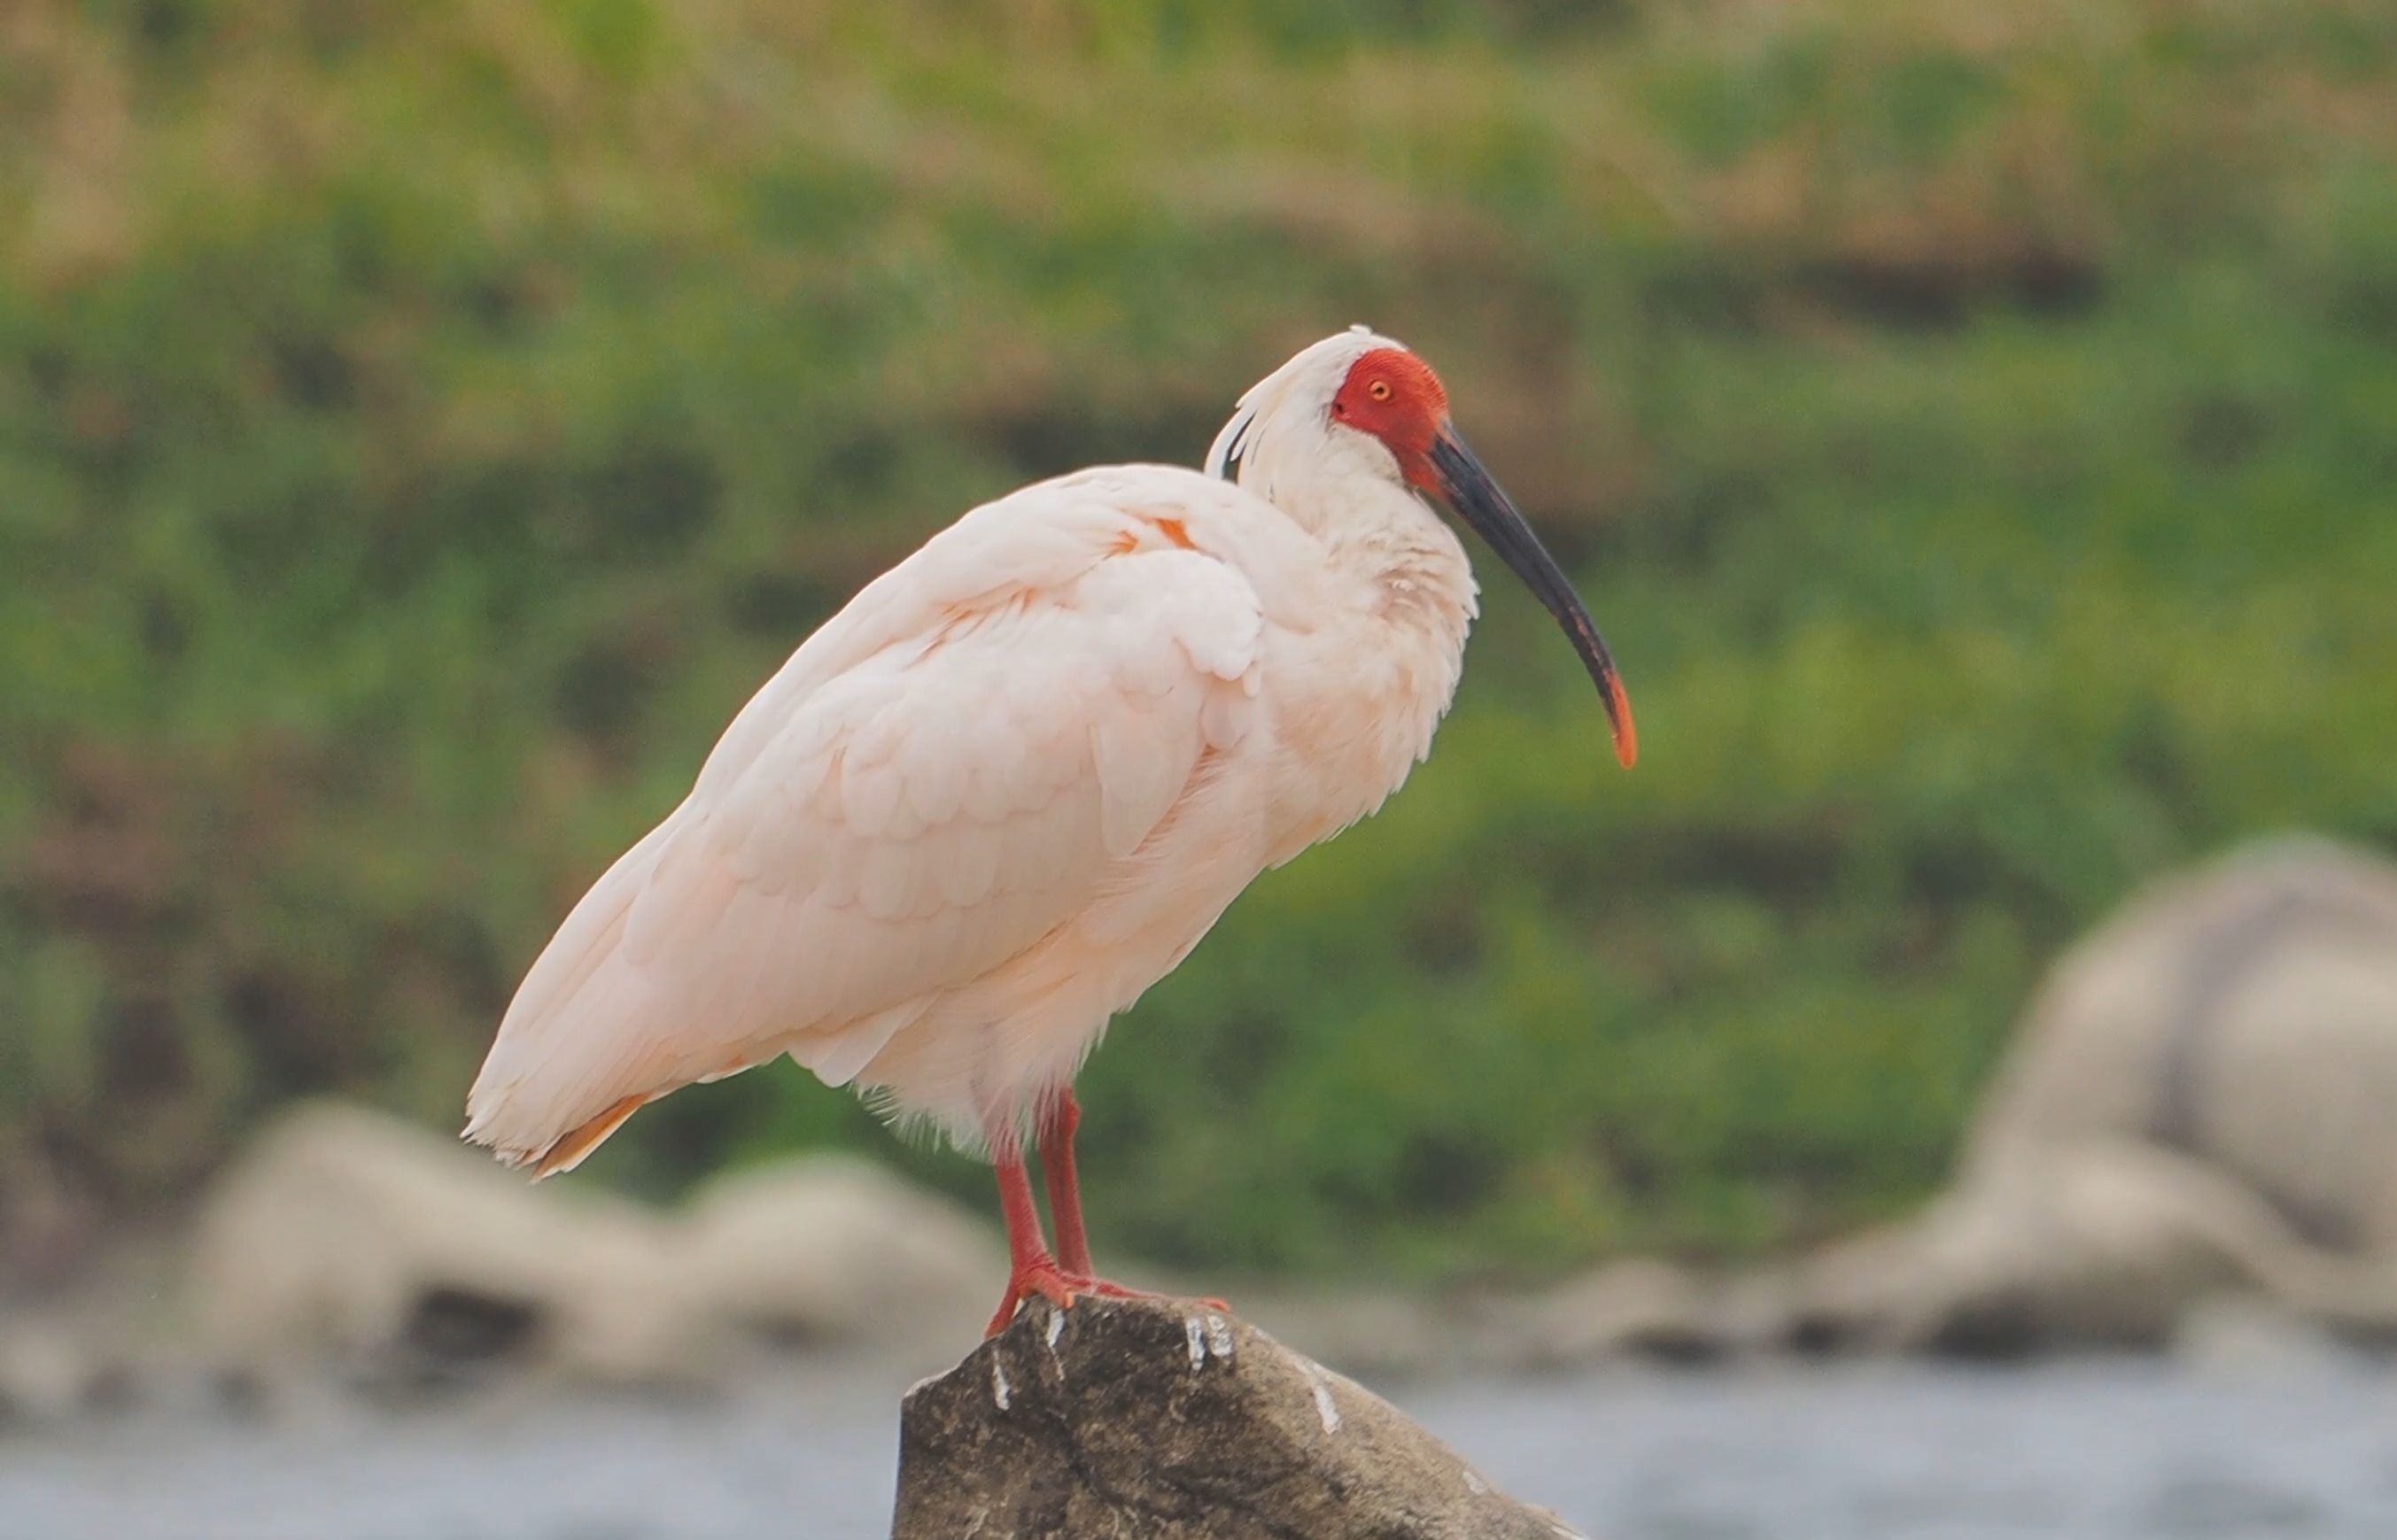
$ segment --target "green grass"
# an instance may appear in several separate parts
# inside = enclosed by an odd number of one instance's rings
[[[44,0],[0,32],[0,1168],[50,1171],[124,1201],[184,1191],[276,1100],[331,1086],[447,1123],[518,973],[583,883],[676,797],[728,716],[810,626],[933,527],[1020,481],[1103,458],[1196,459],[1239,389],[1313,336],[1367,318],[1441,367],[1467,433],[1574,568],[1627,673],[1643,730],[1640,770],[1614,770],[1595,702],[1544,616],[1498,583],[1440,752],[1382,816],[1256,886],[1187,965],[1119,1024],[1085,1080],[1093,1221],[1115,1245],[1214,1265],[1539,1269],[1616,1249],[1757,1250],[1890,1212],[1931,1186],[2043,959],[2140,881],[2248,834],[2298,824],[2397,845],[2397,20],[2364,1],[2018,7],[1815,1],[1764,9],[1620,5],[1056,6],[1004,24],[968,7],[556,0],[531,7]],[[679,1096],[637,1118],[594,1171],[650,1191],[794,1143],[887,1144],[863,1111],[785,1066]],[[897,1157],[964,1192],[981,1176],[920,1150]]]

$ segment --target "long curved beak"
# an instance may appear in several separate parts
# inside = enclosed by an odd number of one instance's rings
[[[1630,769],[1637,757],[1637,733],[1627,694],[1604,642],[1572,585],[1524,519],[1451,425],[1444,425],[1429,449],[1428,459],[1445,498],[1462,518],[1475,529],[1559,622],[1600,691],[1609,718],[1615,754],[1623,767]]]

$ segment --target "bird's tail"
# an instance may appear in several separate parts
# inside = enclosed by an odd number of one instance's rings
[[[623,1097],[596,1117],[577,1126],[550,1145],[532,1163],[536,1180],[573,1170],[650,1099],[644,1094]]]

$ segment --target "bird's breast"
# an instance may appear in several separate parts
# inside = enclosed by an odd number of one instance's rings
[[[1427,752],[1459,682],[1466,635],[1473,613],[1471,582],[1407,568],[1380,577],[1348,614],[1310,632],[1275,636],[1268,679],[1279,763],[1275,796],[1277,864],[1377,810]]]

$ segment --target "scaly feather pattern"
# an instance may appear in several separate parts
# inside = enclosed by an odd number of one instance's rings
[[[1236,565],[1189,545],[1193,526],[1241,542],[1238,525],[1279,519],[1269,507],[1185,470],[1132,466],[1045,482],[976,510],[874,584],[807,643],[734,720],[681,806],[610,869],[576,907],[525,981],[470,1097],[467,1136],[526,1162],[622,1105],[788,1053],[837,1085],[857,1079],[907,1026],[1121,889],[1150,836],[1191,785],[1206,757],[1236,751],[1256,726],[1262,600]],[[934,1115],[970,1143],[1012,1089],[965,1065],[945,1085],[899,1101]]]
[[[1026,1119],[1067,1083],[1109,1021],[1184,957],[1255,874],[1373,810],[1422,757],[1454,690],[1475,590],[1460,545],[1405,484],[1385,446],[1328,419],[1332,394],[1361,355],[1398,345],[1361,331],[1319,343],[1249,393],[1210,461],[1215,475],[1153,464],[1103,468],[1039,483],[973,510],[861,593],[794,653],[730,724],[682,803],[608,871],[574,908],[523,982],[469,1097],[466,1136],[544,1174],[571,1168],[649,1100],[787,1054],[831,1084],[857,1086],[899,1118],[931,1123],[963,1146],[1015,1146]]]

